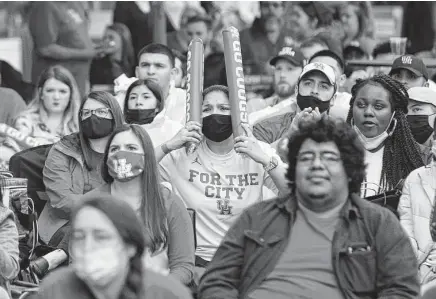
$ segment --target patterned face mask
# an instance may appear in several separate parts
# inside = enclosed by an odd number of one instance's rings
[[[117,181],[126,182],[131,180],[141,174],[144,170],[144,154],[142,154],[126,151],[120,151],[115,154],[109,157],[107,161],[108,170],[110,175]]]

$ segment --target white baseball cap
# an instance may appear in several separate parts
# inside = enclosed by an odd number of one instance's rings
[[[413,87],[408,90],[409,99],[420,102],[434,105],[436,108],[436,91],[435,91],[428,87]]]
[[[324,63],[318,62],[313,62],[308,64],[307,64],[303,69],[298,81],[300,82],[303,77],[309,73],[316,71],[323,73],[327,78],[330,84],[336,87],[336,78],[335,73],[332,67]]]

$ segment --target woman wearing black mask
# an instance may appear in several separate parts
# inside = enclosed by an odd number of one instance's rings
[[[247,126],[243,126],[248,137],[233,137],[228,90],[225,86],[212,86],[204,90],[202,109],[203,125],[191,121],[171,140],[159,147],[156,152],[163,180],[171,183],[181,197],[187,207],[196,210],[196,227],[197,239],[195,280],[197,281],[202,274],[206,265],[212,258],[225,233],[245,208],[255,203],[263,200],[263,185],[272,190],[287,193],[287,185],[284,175],[285,169],[284,165],[271,147],[256,140]],[[192,154],[188,155],[183,147],[188,142],[194,142],[198,144],[197,150]]]
[[[154,146],[157,147],[174,137],[179,132],[182,127],[181,124],[170,119],[165,115],[166,111],[164,105],[162,91],[158,84],[154,81],[149,79],[137,80],[130,85],[126,93],[124,104],[124,111],[125,119],[128,124],[140,124],[147,132],[149,134]]]
[[[74,205],[82,195],[98,187],[104,183],[100,170],[106,145],[111,134],[115,129],[123,124],[122,112],[115,98],[107,92],[90,92],[81,105],[79,112],[79,132],[63,138],[51,148],[45,163],[43,178],[47,195],[47,202],[38,221],[40,237],[42,242],[61,249],[67,252],[68,240],[67,236],[71,211]]]

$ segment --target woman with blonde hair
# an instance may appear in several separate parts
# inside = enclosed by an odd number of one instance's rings
[[[60,65],[47,68],[40,76],[34,98],[29,104],[26,110],[19,114],[14,123],[14,127],[22,133],[28,136],[34,137],[39,143],[46,144],[55,143],[65,136],[79,131],[78,118],[78,114],[81,101],[76,81],[70,71]]]

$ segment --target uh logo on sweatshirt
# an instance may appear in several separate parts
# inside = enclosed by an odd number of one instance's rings
[[[242,200],[244,197],[244,193],[249,186],[259,186],[259,173],[231,174],[227,174],[223,176],[215,172],[207,172],[190,169],[189,172],[189,182],[202,186],[206,198],[215,198],[217,201],[217,209],[221,215],[231,215],[233,206],[231,204],[231,200]]]

